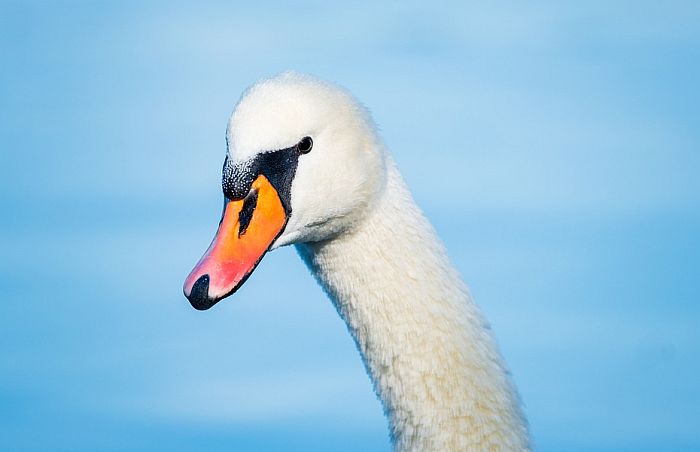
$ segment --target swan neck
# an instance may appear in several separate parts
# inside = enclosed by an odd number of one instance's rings
[[[487,326],[456,270],[452,267],[436,234],[415,203],[394,165],[389,163],[386,186],[366,218],[351,231],[322,242],[298,245],[299,253],[331,299],[354,339],[389,420],[391,436],[396,450],[528,450],[528,435],[517,397]]]

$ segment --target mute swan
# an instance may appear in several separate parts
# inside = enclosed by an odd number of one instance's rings
[[[268,250],[292,244],[335,305],[353,337],[388,418],[394,449],[405,451],[529,450],[529,434],[515,391],[487,325],[455,269],[451,265],[436,234],[415,203],[393,161],[380,140],[368,113],[349,93],[334,85],[295,73],[286,73],[257,83],[243,94],[227,126],[227,153],[223,169],[224,211],[215,239],[184,283],[184,293],[195,309],[207,309],[234,292],[245,281]],[[426,152],[426,159],[436,154]]]

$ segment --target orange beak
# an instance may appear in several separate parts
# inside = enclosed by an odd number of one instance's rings
[[[217,233],[206,252],[186,279],[183,290],[193,307],[199,310],[208,309],[220,300],[236,291],[252,272],[278,236],[282,233],[287,221],[287,214],[276,190],[264,175],[259,175],[252,185],[250,191],[244,199],[232,201],[227,199]]]

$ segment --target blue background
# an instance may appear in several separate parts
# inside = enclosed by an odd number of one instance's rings
[[[2,1],[0,11],[0,450],[19,450],[210,450],[390,450],[385,421],[346,329],[291,247],[270,253],[239,293],[207,312],[195,312],[181,294],[181,283],[213,237],[221,207],[220,177],[226,120],[243,89],[258,79],[290,68],[344,84],[371,109],[389,148],[492,325],[524,401],[536,445],[543,451],[699,450],[700,446],[700,93],[700,8],[697,2],[592,2],[376,4],[372,2],[235,3]]]

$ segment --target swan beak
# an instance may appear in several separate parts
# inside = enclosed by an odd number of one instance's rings
[[[222,217],[215,237],[206,252],[186,279],[183,289],[185,295],[196,310],[207,310],[222,299],[236,291],[252,272],[274,241],[282,233],[287,221],[287,214],[276,190],[264,175],[259,175],[253,183],[249,192],[243,200],[226,200]]]

